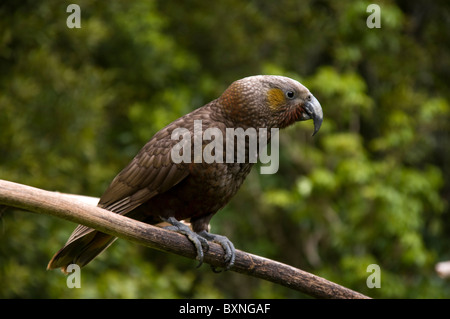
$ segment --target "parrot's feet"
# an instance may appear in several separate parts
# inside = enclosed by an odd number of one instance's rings
[[[173,217],[166,218],[161,218],[166,222],[172,225],[163,228],[171,230],[184,235],[193,243],[197,251],[196,259],[200,262],[197,267],[199,267],[203,264],[204,254],[203,252],[209,251],[209,245],[206,239],[193,231],[191,229],[189,226],[179,221]]]
[[[204,230],[200,232],[199,231],[199,235],[208,240],[216,243],[221,245],[224,250],[225,254],[225,270],[228,270],[234,265],[235,261],[235,254],[236,256],[235,248],[232,242],[226,237],[221,235],[213,234],[210,233]],[[220,272],[220,270],[218,270],[212,266],[211,267],[214,272]]]
[[[208,241],[211,241],[221,245],[223,247],[225,254],[225,270],[229,269],[234,265],[235,259],[235,248],[233,244],[227,237],[210,233],[206,231],[202,231],[198,233],[192,231],[189,226],[179,221],[173,217],[166,218],[168,219],[163,218],[163,220],[171,225],[164,228],[170,230],[183,234],[194,244],[197,251],[196,259],[200,262],[197,267],[200,267],[203,263],[204,256],[204,252],[209,251],[209,246]],[[212,267],[213,272],[220,272],[216,268]]]

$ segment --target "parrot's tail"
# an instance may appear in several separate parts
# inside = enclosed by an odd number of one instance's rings
[[[53,269],[60,268],[66,274],[68,273],[67,269],[69,265],[76,264],[80,267],[83,267],[107,248],[118,238],[79,224],[79,226],[74,231],[63,248],[58,251],[49,262],[47,269]]]

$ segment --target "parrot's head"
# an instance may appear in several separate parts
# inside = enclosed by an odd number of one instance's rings
[[[314,131],[313,135],[319,131],[323,120],[323,114],[321,106],[317,99],[313,96],[307,88],[297,81],[290,78],[281,76],[259,75],[243,78],[232,83],[219,99],[225,110],[235,123],[241,123],[250,127],[284,128],[298,121],[310,120],[314,120]]]

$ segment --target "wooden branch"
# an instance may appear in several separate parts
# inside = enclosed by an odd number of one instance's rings
[[[92,202],[86,203],[65,195],[7,181],[0,180],[0,204],[6,205],[37,213],[54,216],[91,227],[114,236],[155,249],[176,254],[190,258],[195,260],[196,252],[192,243],[183,235],[131,219],[111,212],[92,205]],[[242,251],[236,249],[236,261],[231,270],[236,272],[263,279],[291,288],[317,298],[369,298],[364,295],[294,267]],[[219,245],[211,242],[210,249],[205,254],[204,262],[216,267],[223,266],[223,248]]]

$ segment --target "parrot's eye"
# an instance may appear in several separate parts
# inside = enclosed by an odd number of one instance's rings
[[[286,93],[286,97],[289,99],[293,99],[295,96],[295,92],[293,91],[287,91]]]

